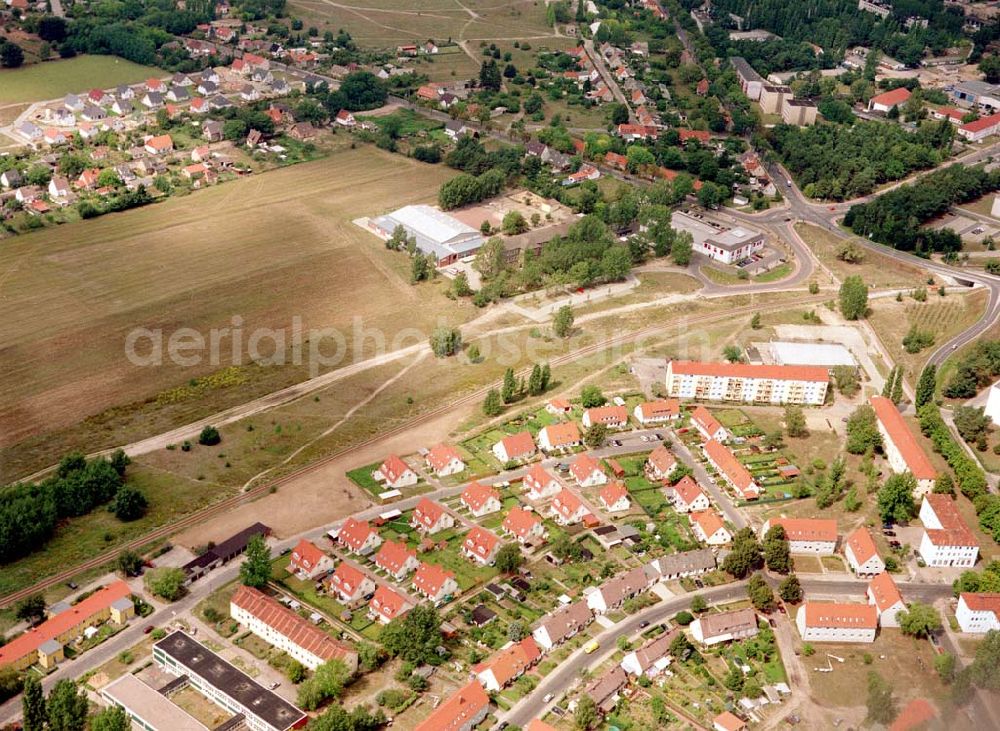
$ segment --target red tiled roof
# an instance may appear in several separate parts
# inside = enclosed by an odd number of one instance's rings
[[[964,112],[954,107],[940,107],[937,111],[937,113],[946,117],[960,121],[964,116]]]
[[[413,516],[420,524],[427,528],[433,527],[441,518],[444,514],[444,508],[439,504],[427,498],[423,498],[414,509]]]
[[[591,424],[602,423],[625,423],[628,419],[628,414],[627,409],[623,406],[616,406],[612,405],[587,409],[585,413]]]
[[[454,578],[454,573],[445,570],[440,566],[423,562],[420,566],[414,576],[413,583],[419,591],[427,596],[436,596],[440,591],[447,579]]]
[[[941,529],[934,529],[924,527],[929,539],[935,546],[977,546],[978,543],[974,535],[965,523],[958,511],[954,499],[947,495],[932,493],[924,496],[924,500],[928,501],[942,527]]]
[[[888,398],[880,396],[871,396],[870,402],[878,419],[889,434],[891,440],[899,451],[909,470],[917,480],[932,480],[936,478],[937,474],[929,459],[893,402]]]
[[[860,564],[863,564],[878,554],[877,548],[873,539],[870,533],[864,525],[860,526],[847,537],[847,544],[851,549],[856,561]]]
[[[505,518],[502,525],[504,529],[518,537],[525,538],[529,535],[534,526],[540,523],[539,519],[533,513],[529,512],[518,506],[514,506],[510,511]]]
[[[537,450],[531,433],[527,431],[523,431],[503,438],[501,442],[508,457],[512,459],[520,458],[529,456]]]
[[[411,471],[407,464],[397,455],[393,454],[388,456],[380,466],[379,471],[388,482],[396,482],[406,471]]]
[[[571,446],[580,443],[581,437],[577,425],[573,422],[563,422],[545,426],[542,431],[546,434],[551,447],[555,448]]]
[[[477,556],[485,558],[491,555],[499,542],[499,538],[495,535],[480,526],[475,526],[467,533],[463,543],[463,548]]]
[[[291,554],[290,562],[297,567],[310,572],[315,569],[323,559],[327,557],[315,544],[303,538],[299,542],[293,550]]]
[[[439,471],[445,468],[454,460],[462,461],[461,457],[455,448],[446,444],[439,444],[430,450],[427,455],[427,461],[435,471]]]
[[[571,517],[582,507],[582,503],[578,497],[567,488],[563,488],[553,499],[552,506],[556,510],[562,515],[567,518]]]
[[[611,508],[615,503],[623,497],[628,498],[629,494],[624,483],[616,481],[608,484],[598,493],[601,500],[607,508]]]
[[[670,362],[673,373],[683,375],[746,378],[826,382],[830,379],[826,368],[812,366],[774,365],[756,365],[740,363],[705,362],[681,360],[674,360]]]
[[[965,603],[971,611],[992,612],[1000,619],[1000,593],[961,593],[960,597]]]
[[[603,473],[599,462],[588,454],[582,452],[570,465],[570,472],[577,481],[581,482],[587,479],[596,471]]]
[[[784,529],[786,537],[789,541],[824,542],[835,542],[837,538],[837,528],[836,519],[790,518],[776,518],[769,521],[770,528],[779,525]]]
[[[657,137],[657,128],[650,126],[625,123],[627,124],[619,124],[617,128],[618,135],[623,136],[627,135],[647,137]]]
[[[704,496],[704,492],[695,480],[686,475],[674,485],[672,489],[676,492],[683,504],[690,505],[700,496]]]
[[[342,561],[328,581],[330,585],[347,596],[354,596],[367,577],[363,572],[344,561]]]
[[[878,625],[878,611],[875,606],[867,604],[852,604],[825,602],[811,602],[807,601],[800,611],[805,611],[805,626],[810,627],[835,628],[854,628],[875,629]]]
[[[232,604],[244,610],[286,638],[292,643],[324,661],[346,658],[355,654],[353,649],[334,639],[328,634],[277,601],[254,588],[246,586],[240,586],[231,599]]]
[[[877,95],[871,98],[871,104],[878,104],[890,107],[904,103],[910,98],[911,94],[910,90],[904,87],[899,88]]]
[[[554,481],[558,483],[558,480],[547,471],[539,464],[535,464],[531,468],[525,475],[522,481],[525,486],[530,489],[540,488],[541,489],[547,487],[550,483]]]
[[[381,546],[374,559],[377,566],[389,572],[394,575],[400,571],[409,558],[416,558],[416,551],[408,548],[405,543],[387,540]]]
[[[671,418],[678,416],[680,412],[680,404],[678,399],[666,399],[647,402],[639,404],[639,409],[643,419],[660,418],[666,417]]]
[[[400,595],[387,586],[381,585],[376,590],[369,604],[370,608],[390,621],[404,613],[407,606],[406,600]]]
[[[708,143],[710,140],[710,134],[708,131],[698,130],[694,130],[683,128],[678,129],[679,139],[682,143],[692,139],[696,140],[703,143]]]
[[[729,711],[725,711],[713,719],[713,725],[718,726],[728,731],[742,731],[747,728],[747,724],[741,719]]]
[[[489,706],[489,697],[478,681],[474,680],[457,691],[444,702],[416,727],[414,731],[457,731],[467,725]]]
[[[145,145],[159,151],[171,150],[173,147],[173,142],[170,135],[161,135],[150,138],[146,141]]]
[[[519,677],[541,657],[541,652],[533,637],[529,635],[524,639],[500,651],[492,658],[473,667],[473,671],[478,674],[491,669],[498,684],[502,687]]]
[[[490,498],[494,498],[499,501],[500,499],[500,494],[496,487],[489,485],[485,485],[476,481],[469,484],[460,497],[462,501],[470,510],[474,511],[478,510],[488,502]]]
[[[694,511],[688,515],[693,522],[698,524],[707,538],[712,537],[720,528],[724,528],[724,523],[720,516],[712,510]]]
[[[624,170],[627,166],[627,158],[623,155],[612,152],[607,152],[604,156],[604,161],[607,165]]]
[[[994,126],[1000,124],[1000,113],[997,113],[960,125],[959,130],[970,132],[979,132]]]
[[[708,435],[715,435],[721,427],[721,423],[703,406],[699,405],[692,411],[691,418],[692,422],[701,427]]]
[[[657,470],[662,474],[669,474],[677,463],[676,457],[661,443],[648,456],[647,461]]]
[[[877,575],[869,582],[868,589],[870,590],[876,606],[880,613],[903,601],[901,594],[891,575],[884,571]]]
[[[525,727],[525,731],[557,731],[554,727],[538,719],[534,719]]]
[[[360,550],[371,533],[375,532],[373,528],[365,521],[359,521],[352,517],[347,519],[338,533],[338,541],[354,551]]]
[[[728,448],[714,439],[710,439],[704,446],[706,453],[716,465],[732,482],[745,498],[758,495],[758,491],[753,485],[753,478],[749,472]]]

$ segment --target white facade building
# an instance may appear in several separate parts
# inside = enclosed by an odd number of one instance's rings
[[[796,620],[796,624],[803,642],[846,642],[869,643],[874,642],[878,626],[878,611],[875,606],[868,604],[847,604],[807,601],[799,608]]]
[[[917,495],[930,493],[933,488],[937,473],[926,454],[893,402],[889,399],[881,396],[871,396],[870,403],[876,414],[877,425],[883,441],[883,449],[890,467],[897,474],[909,471],[917,481]]]
[[[673,397],[704,400],[752,403],[822,405],[825,399],[830,375],[824,368],[803,366],[773,366],[672,360],[667,363],[666,386],[667,394]]]
[[[962,632],[982,634],[992,630],[1000,631],[1000,593],[961,593],[955,615]]]
[[[925,496],[918,515],[925,528],[918,550],[920,555],[928,566],[937,567],[952,567],[971,568],[975,564],[979,549],[975,537],[965,524],[958,512],[953,499],[947,495],[937,494],[930,494]]]

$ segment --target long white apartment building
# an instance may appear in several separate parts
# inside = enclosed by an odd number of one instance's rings
[[[874,641],[878,627],[878,608],[871,604],[855,604],[807,601],[799,608],[796,618],[796,624],[803,642],[849,642],[870,643]]]
[[[667,363],[665,386],[669,397],[717,401],[753,403],[823,405],[830,376],[825,368],[808,366],[785,366],[672,360]]]
[[[890,399],[882,396],[872,396],[869,401],[876,415],[877,425],[883,441],[883,449],[890,467],[896,474],[909,471],[917,481],[917,494],[926,494],[932,491],[937,474],[926,453],[920,445],[915,434],[906,423],[896,406]]]

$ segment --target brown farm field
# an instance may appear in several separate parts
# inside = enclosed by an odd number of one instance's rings
[[[92,449],[122,443],[304,379],[310,374],[306,364],[264,368],[245,362],[233,384],[222,378],[218,389],[183,389],[191,381],[229,366],[232,338],[221,338],[218,361],[183,367],[164,357],[162,367],[136,366],[125,356],[125,339],[136,327],[163,331],[163,343],[180,328],[193,328],[207,339],[212,329],[231,327],[235,317],[242,318],[245,351],[254,328],[288,329],[298,317],[303,330],[332,327],[347,335],[346,351],[352,351],[354,319],[368,331],[383,332],[388,343],[407,327],[429,333],[440,317],[455,324],[474,313],[472,305],[443,298],[443,282],[411,287],[407,257],[386,250],[379,240],[351,222],[355,217],[381,213],[405,204],[434,200],[438,186],[454,172],[366,147],[340,150],[325,159],[237,181],[138,210],[54,228],[9,240],[0,249],[0,369],[6,374],[0,387],[0,467],[5,478],[46,464],[70,448]],[[258,349],[263,357],[275,352],[274,342],[263,339]],[[359,350],[370,353],[375,341],[370,337]],[[103,413],[104,417],[76,427],[82,419]],[[148,338],[135,349],[148,355]]]

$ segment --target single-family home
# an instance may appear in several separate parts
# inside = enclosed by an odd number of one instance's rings
[[[580,522],[589,512],[580,499],[567,488],[563,488],[559,493],[554,496],[550,507],[553,517],[560,525],[570,525]]]
[[[375,582],[363,572],[343,560],[331,576],[324,582],[328,591],[334,592],[342,603],[350,607],[358,603],[376,590]]]
[[[628,680],[623,668],[616,666],[598,678],[587,685],[583,692],[593,700],[599,713],[604,714],[610,713],[620,700],[620,692],[627,684]]]
[[[929,567],[960,567],[971,568],[977,560],[979,549],[977,540],[958,512],[954,499],[947,495],[933,493],[924,496],[918,515],[925,528],[917,551]]]
[[[705,406],[697,405],[691,413],[691,423],[706,441],[711,440],[722,442],[726,440],[730,437],[729,433]]]
[[[381,545],[374,559],[375,565],[384,571],[397,581],[402,581],[410,573],[418,568],[420,564],[415,550],[408,548],[405,543],[388,540]]]
[[[569,450],[582,444],[582,439],[577,425],[573,422],[561,422],[543,427],[538,434],[538,446],[545,452]]]
[[[719,515],[713,510],[694,511],[688,515],[692,531],[699,540],[709,545],[723,545],[732,541],[732,536]]]
[[[501,510],[502,506],[499,490],[491,485],[484,485],[476,480],[468,485],[461,495],[460,501],[476,518],[481,517]]]
[[[645,465],[645,473],[648,478],[654,481],[659,481],[666,480],[673,471],[677,464],[676,457],[669,451],[665,445],[659,444],[648,456]]]
[[[369,555],[381,546],[382,540],[375,528],[366,521],[360,521],[350,516],[344,523],[337,533],[337,542],[350,552],[360,555]]]
[[[991,631],[1000,631],[1000,593],[978,593],[964,592],[960,594],[955,616],[962,631],[966,633],[981,634]]]
[[[338,125],[349,128],[356,126],[356,121],[353,115],[350,111],[342,109],[336,114],[335,121]]]
[[[421,532],[433,534],[454,526],[455,519],[442,505],[425,497],[421,499],[413,511],[410,522],[411,526]]]
[[[173,151],[174,147],[172,138],[167,134],[153,136],[146,140],[144,144],[144,150],[151,155],[161,155]]]
[[[631,507],[628,491],[624,483],[619,481],[614,481],[601,489],[598,496],[600,502],[602,506],[606,511],[611,513],[628,511]]]
[[[388,586],[379,584],[369,603],[369,617],[383,624],[387,624],[398,617],[402,616],[411,608],[406,599]]]
[[[724,711],[713,718],[713,731],[744,731],[748,728],[746,722],[731,712],[729,711]]]
[[[585,410],[582,421],[584,427],[588,428],[596,424],[602,424],[611,429],[621,429],[626,427],[628,423],[628,414],[627,410],[624,406],[610,405],[609,406],[597,407]]]
[[[723,642],[737,641],[754,636],[758,633],[758,621],[754,608],[748,607],[743,609],[703,615],[696,619],[689,625],[689,629],[694,639],[700,643],[709,646]]]
[[[444,601],[446,597],[457,593],[459,588],[453,572],[448,571],[437,565],[422,562],[413,577],[411,586],[416,591],[435,604]]]
[[[251,102],[260,99],[260,92],[256,87],[250,84],[244,84],[241,88],[239,93],[241,100]]]
[[[496,535],[480,526],[474,526],[466,535],[462,543],[461,551],[466,557],[474,560],[484,565],[492,565],[501,544]]]
[[[572,404],[567,400],[560,398],[553,398],[547,402],[545,408],[548,413],[559,416],[569,414],[572,410]]]
[[[64,96],[63,104],[68,111],[75,112],[81,112],[84,108],[85,101],[77,95],[71,93]]]
[[[521,544],[529,543],[535,540],[543,538],[545,533],[543,524],[534,513],[530,512],[519,506],[515,506],[509,512],[501,524],[501,530],[507,535],[511,536]]]
[[[866,592],[869,604],[875,606],[878,612],[880,627],[899,627],[899,612],[906,610],[906,605],[894,580],[888,572],[884,571],[872,578],[868,585]]]
[[[537,452],[534,440],[530,432],[523,431],[516,434],[505,437],[492,446],[492,452],[500,462],[504,464],[511,462],[528,460]]]
[[[445,126],[445,134],[454,141],[456,141],[462,137],[473,133],[473,130],[460,120],[449,120]]]
[[[388,456],[372,474],[373,479],[379,482],[384,482],[388,488],[399,489],[415,485],[418,480],[417,474],[397,455],[393,454]]]
[[[874,541],[868,529],[863,525],[848,535],[844,545],[845,556],[853,572],[858,576],[867,577],[875,576],[885,571],[885,563],[879,555]]]
[[[99,178],[101,171],[99,168],[89,168],[82,171],[76,180],[74,184],[79,189],[91,190],[97,187]]]
[[[44,133],[41,128],[29,121],[25,121],[18,124],[15,128],[18,134],[26,139],[30,142],[37,142],[42,140]]]
[[[541,649],[546,652],[576,635],[579,631],[588,626],[593,619],[593,613],[585,601],[579,601],[560,608],[543,618],[532,634]]]
[[[166,88],[165,82],[161,79],[153,78],[146,79],[145,86],[146,90],[152,92],[163,92]]]
[[[185,102],[190,100],[190,95],[186,87],[180,86],[171,86],[166,94],[166,99],[173,102]]]
[[[606,484],[608,479],[599,462],[588,454],[582,453],[576,457],[569,467],[569,472],[578,485],[585,488],[590,487],[594,487]]]
[[[869,643],[874,642],[879,620],[878,609],[872,604],[839,603],[807,601],[799,608],[796,618],[796,624],[803,642],[834,642],[841,643],[850,642]]]
[[[54,146],[64,144],[68,141],[66,135],[63,131],[56,128],[45,128],[43,139],[46,144]]]
[[[525,497],[533,501],[541,500],[556,495],[563,487],[559,480],[548,472],[539,464],[535,464],[523,478],[522,483],[525,489]]]
[[[644,426],[672,422],[680,419],[680,403],[678,399],[661,399],[640,403],[633,410],[634,419]]]
[[[71,187],[68,180],[61,176],[53,176],[50,180],[48,186],[48,194],[54,199],[62,199],[68,197],[71,192]]]
[[[761,529],[761,539],[765,536],[769,529],[776,526],[781,526],[789,543],[789,551],[794,554],[834,555],[838,539],[836,519],[790,518],[776,518],[765,521]]]
[[[202,96],[210,96],[216,94],[218,91],[218,87],[217,83],[210,80],[203,79],[198,83],[197,90]]]
[[[314,580],[334,569],[334,562],[332,558],[311,542],[303,538],[293,549],[289,557],[288,571],[303,580]]]
[[[0,185],[6,188],[14,188],[20,185],[22,181],[21,173],[15,168],[12,168],[0,173]]]
[[[542,653],[533,637],[529,636],[517,642],[511,642],[488,660],[473,666],[472,671],[486,690],[490,692],[498,692],[522,675],[540,659]]]
[[[676,511],[680,513],[688,513],[707,510],[711,507],[709,499],[700,486],[692,477],[686,475],[674,485],[665,487],[664,492]]]
[[[432,470],[438,477],[443,477],[453,475],[463,471],[466,466],[456,448],[447,444],[439,444],[428,451],[425,457],[425,461],[428,468]]]
[[[205,138],[206,139],[212,142],[223,140],[223,126],[222,122],[215,120],[211,120],[205,122],[202,126],[202,133]]]
[[[145,93],[140,101],[142,105],[150,109],[158,109],[163,106],[164,103],[162,95],[158,92],[149,91]]]

